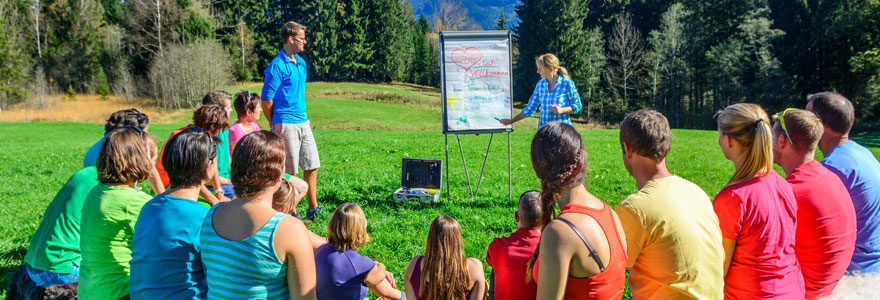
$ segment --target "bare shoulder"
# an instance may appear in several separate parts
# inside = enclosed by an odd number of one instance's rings
[[[307,233],[308,230],[305,226],[303,222],[296,218],[291,216],[284,216],[279,222],[276,229],[276,233],[274,235],[274,242],[276,246],[276,252],[281,252],[288,253],[295,247],[298,245],[310,245]]]

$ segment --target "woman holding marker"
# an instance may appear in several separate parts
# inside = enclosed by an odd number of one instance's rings
[[[499,122],[505,125],[510,125],[518,121],[530,116],[540,107],[540,114],[538,128],[552,121],[557,121],[568,124],[571,124],[569,114],[577,114],[581,109],[582,105],[574,83],[565,68],[559,66],[559,59],[553,54],[548,53],[540,56],[536,59],[537,71],[542,78],[537,84],[533,93],[529,100],[528,105],[521,112],[511,119],[500,119]]]

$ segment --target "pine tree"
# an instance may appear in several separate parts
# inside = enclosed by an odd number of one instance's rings
[[[674,127],[680,127],[680,115],[684,107],[684,98],[687,87],[689,67],[685,59],[687,51],[686,47],[690,44],[687,27],[686,20],[690,15],[689,11],[685,10],[682,4],[676,3],[669,8],[662,16],[659,29],[649,32],[649,43],[652,49],[649,61],[652,65],[652,90],[655,98],[652,106],[660,111],[670,118]]]
[[[305,52],[309,62],[309,70],[317,80],[336,80],[336,67],[338,63],[339,52],[338,45],[338,38],[339,24],[337,18],[337,8],[339,4],[339,0],[318,0],[309,3],[306,10],[311,11],[313,14],[308,14],[303,22],[307,27],[309,44],[308,42]]]
[[[370,74],[373,70],[374,65],[372,61],[374,53],[372,43],[367,40],[366,30],[368,24],[368,20],[364,14],[363,9],[364,0],[341,0],[340,27],[338,40],[338,44],[346,46],[338,50],[338,56],[337,60],[338,64],[337,79],[347,81],[366,81],[370,79]]]
[[[412,74],[410,81],[414,83],[424,85],[435,85],[434,79],[435,75],[439,75],[439,65],[435,63],[437,60],[433,45],[432,45],[427,36],[432,32],[426,16],[423,14],[414,25],[412,33],[412,43],[414,51]]]
[[[367,19],[366,36],[372,43],[374,54],[372,61],[374,71],[370,79],[374,81],[389,82],[403,79],[408,60],[412,55],[411,44],[407,42],[406,37],[410,36],[411,27],[407,23],[399,0],[370,0],[365,7],[365,15]]]
[[[494,30],[504,30],[508,29],[506,27],[508,22],[504,14],[504,12],[502,8],[499,12],[499,16],[495,24]]]

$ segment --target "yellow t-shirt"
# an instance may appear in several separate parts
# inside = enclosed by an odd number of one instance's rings
[[[629,196],[617,206],[615,210],[621,221],[627,238],[628,250],[628,258],[627,265],[630,270],[630,287],[634,299],[723,299],[723,275],[724,253],[718,219],[713,209],[711,200],[701,188],[686,180],[676,176],[671,176],[649,181],[640,191]]]

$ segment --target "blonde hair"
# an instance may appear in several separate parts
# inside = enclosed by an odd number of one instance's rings
[[[540,56],[536,59],[536,64],[538,68],[547,69],[556,69],[562,76],[571,79],[566,69],[560,66],[559,59],[553,53],[547,53]]]
[[[728,184],[738,183],[759,176],[766,176],[772,169],[773,160],[772,143],[772,129],[770,125],[770,120],[767,114],[759,105],[748,103],[741,103],[731,105],[724,109],[718,117],[718,129],[720,133],[731,137],[739,144],[745,148],[745,158],[739,169],[737,169]]]
[[[362,210],[357,204],[346,202],[336,208],[333,213],[327,225],[327,237],[328,243],[332,245],[336,251],[343,252],[349,250],[357,251],[370,240],[369,236],[366,229],[366,219]]]

